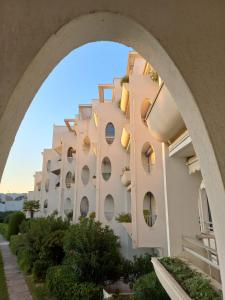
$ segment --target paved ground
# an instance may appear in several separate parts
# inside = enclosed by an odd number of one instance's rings
[[[4,239],[0,234],[0,248],[2,255],[6,280],[10,300],[32,300],[32,297],[30,293],[27,285],[23,275],[21,271],[19,269],[16,262],[16,258],[11,252],[8,245],[8,242],[4,240]],[[1,299],[1,294],[0,297]]]

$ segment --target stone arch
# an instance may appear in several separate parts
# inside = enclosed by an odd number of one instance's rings
[[[212,85],[203,72],[206,68],[202,63],[202,71],[203,81],[199,81],[200,87],[196,89],[195,78],[191,78],[190,60],[185,61],[183,54],[168,44],[168,38],[161,33],[162,29],[156,23],[152,25],[153,37],[146,20],[142,18],[143,27],[135,18],[125,16],[135,14],[128,6],[129,13],[122,9],[123,13],[101,12],[90,13],[90,9],[85,8],[80,15],[65,25],[58,28],[57,24],[51,30],[48,41],[39,47],[39,51],[28,66],[14,89],[0,119],[0,146],[1,150],[0,165],[0,175],[2,174],[9,151],[19,126],[35,94],[42,83],[56,64],[72,50],[86,43],[99,40],[109,40],[122,43],[131,46],[151,63],[166,83],[185,121],[201,164],[204,181],[206,185],[213,216],[221,269],[221,275],[224,288],[225,288],[225,222],[224,218],[225,212],[225,201],[224,183],[225,179],[224,150],[224,127],[223,114],[225,106],[221,103],[224,89],[217,84],[217,96],[216,102],[218,113],[209,100],[204,104],[205,98]],[[199,50],[202,56],[201,50],[205,51],[206,46],[213,51],[215,46],[203,43]],[[220,62],[215,55],[214,67],[222,72],[219,66]],[[105,11],[103,4],[102,9],[98,7],[98,11]],[[214,78],[223,77],[222,73]],[[161,45],[157,40],[160,40],[165,49]],[[200,79],[198,71],[196,76]],[[207,82],[203,85],[204,78]],[[157,16],[158,10],[154,10]],[[161,18],[157,18],[161,24]],[[179,31],[183,32],[181,26]],[[218,6],[218,15],[220,10]]]

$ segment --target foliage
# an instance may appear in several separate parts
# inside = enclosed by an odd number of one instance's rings
[[[15,212],[12,214],[10,216],[8,227],[8,239],[10,239],[11,235],[14,235],[19,233],[19,227],[22,222],[23,221],[25,220],[25,216],[23,212],[17,211],[19,212]]]
[[[8,224],[0,223],[0,234],[3,235],[3,236],[6,240],[8,237]]]
[[[132,222],[132,218],[130,213],[121,213],[117,218],[116,216],[116,221],[120,223],[130,223]]]
[[[126,76],[122,77],[121,82],[121,87],[123,83],[129,83],[129,76],[128,75],[124,75]]]
[[[211,282],[201,274],[195,271],[190,269],[186,263],[181,260],[177,258],[166,257],[159,260],[163,265],[173,276],[177,281],[184,289],[187,293],[192,299],[201,300],[206,300],[210,299],[217,300],[222,300],[222,293],[214,288],[210,283]]]
[[[28,249],[24,247],[22,249],[22,246],[17,255],[17,259],[19,267],[26,273],[31,273],[33,265],[33,264],[37,258],[36,258],[34,253],[28,247]]]
[[[58,215],[58,210],[56,208],[52,213],[51,215],[54,217],[57,217]]]
[[[152,80],[152,81],[157,82],[159,80],[159,76],[158,76],[157,72],[152,69],[149,74]]]
[[[110,300],[133,300],[134,299],[133,296],[129,295],[131,296],[125,295],[114,295],[111,297],[107,299]]]
[[[2,258],[1,251],[0,254],[0,286],[1,300],[9,300],[9,298],[6,282],[4,271]]]
[[[150,273],[145,275],[141,277],[135,282],[134,287],[134,299],[137,300],[165,300],[170,299],[160,283],[154,271]]]
[[[12,252],[14,255],[18,255],[19,251],[25,247],[25,238],[23,234],[19,235],[12,235],[10,239],[10,248]]]
[[[25,277],[25,278],[31,294],[32,294],[32,299],[35,300],[48,300],[52,299],[45,285],[46,284],[40,283],[37,284],[33,279],[31,275],[29,275]]]
[[[124,279],[125,283],[126,282],[134,283],[138,278],[151,272],[154,270],[151,260],[151,255],[147,253],[144,255],[138,256],[140,257],[134,256],[133,262],[125,259],[123,261],[122,268],[122,272]]]
[[[46,284],[48,289],[55,298],[61,300],[76,300],[80,299],[80,300],[84,299],[89,300],[98,300],[102,299],[102,289],[100,286],[96,286],[94,283],[88,282],[83,282],[81,283],[77,282],[76,276],[71,267],[63,265],[64,266],[57,266],[49,268],[47,273],[46,280]]]
[[[149,218],[150,214],[150,210],[148,209],[144,209],[143,212],[144,218],[146,223],[148,223]]]
[[[121,257],[119,251],[119,247],[118,238],[108,226],[103,227],[100,222],[96,222],[90,218],[82,218],[79,223],[72,225],[66,234],[64,241],[64,248],[67,261],[69,260],[74,269],[77,269],[79,274],[79,280],[82,281],[93,282],[97,284],[103,284],[104,281],[109,280],[115,280],[119,278],[120,274]]]
[[[33,265],[33,267],[32,272],[34,281],[43,281],[45,278],[47,271],[47,270],[49,266],[49,262],[48,262],[44,260],[36,260]]]
[[[71,211],[67,213],[67,219],[70,221],[72,221],[73,217],[73,211]]]
[[[0,212],[0,223],[8,223],[10,215],[15,212],[11,211],[7,211],[5,212]]]
[[[90,211],[89,218],[94,219],[95,219],[96,215],[95,211],[92,211],[91,213]]]
[[[23,210],[26,212],[30,212],[30,215],[32,219],[33,217],[35,212],[38,212],[40,209],[40,204],[39,200],[28,200],[30,201],[25,201],[24,204]]]
[[[48,267],[60,264],[64,258],[63,241],[65,231],[69,228],[69,223],[53,216],[50,216],[46,218],[32,219],[25,221],[21,224],[20,229],[22,233],[19,238],[13,238],[10,244],[12,251],[17,254],[18,259],[18,263],[22,270],[29,273],[33,272],[35,280],[41,280],[45,277]]]

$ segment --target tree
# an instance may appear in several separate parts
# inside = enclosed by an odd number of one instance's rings
[[[65,264],[69,265],[76,272],[80,282],[93,282],[96,284],[102,284],[108,280],[116,280],[120,277],[121,269],[121,258],[119,250],[120,246],[118,241],[118,237],[114,235],[113,231],[108,226],[104,226],[99,222],[95,222],[94,219],[88,218],[81,218],[80,223],[75,224],[70,226],[69,230],[66,232],[64,242],[64,248],[66,256],[65,259]]]
[[[34,213],[39,211],[40,209],[40,205],[39,200],[29,200],[31,201],[26,201],[25,200],[23,209],[26,213],[28,211],[30,212],[30,216],[32,220],[34,216]]]

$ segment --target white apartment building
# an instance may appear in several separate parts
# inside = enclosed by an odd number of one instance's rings
[[[35,173],[35,180],[34,191],[28,194],[29,199],[40,200],[41,210],[38,215],[42,216],[50,214],[57,210],[59,215],[63,217],[73,217],[73,222],[77,222],[80,216],[86,216],[95,211],[96,219],[110,226],[120,238],[123,254],[128,257],[141,253],[148,252],[162,256],[180,256],[186,258],[220,283],[219,265],[212,220],[205,187],[201,173],[200,163],[195,153],[190,137],[172,96],[163,81],[146,61],[137,52],[130,52],[128,59],[127,72],[125,78],[115,78],[112,84],[99,84],[99,98],[86,105],[79,105],[79,114],[73,119],[65,119],[65,126],[54,126],[52,148],[43,150],[43,164],[42,171]],[[115,219],[121,214],[126,214],[131,219],[125,223],[120,223]],[[105,92],[109,88],[112,92],[112,99],[106,99]]]

